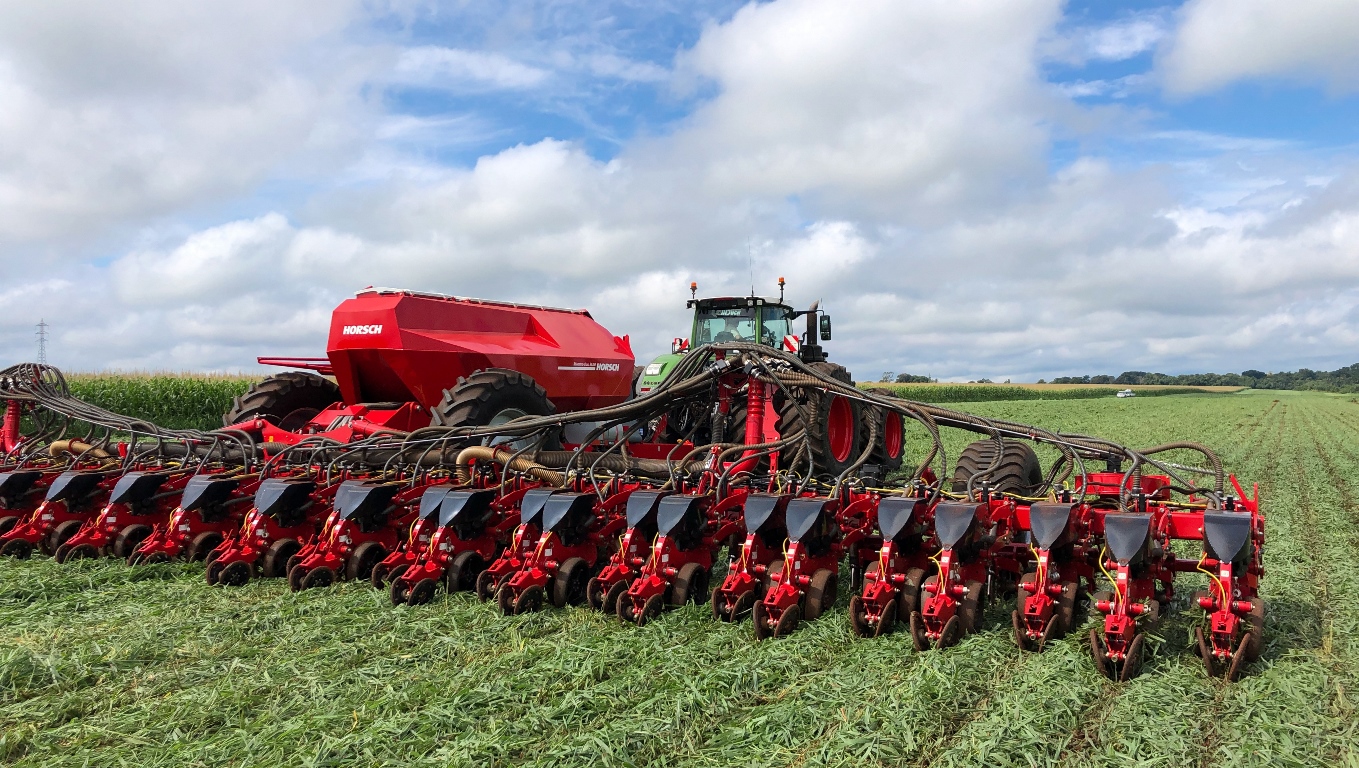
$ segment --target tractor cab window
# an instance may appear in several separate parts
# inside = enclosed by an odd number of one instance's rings
[[[756,342],[756,326],[754,308],[723,308],[700,309],[696,316],[696,332],[695,344],[700,345],[712,343],[743,342]]]
[[[793,334],[792,326],[791,311],[782,307],[765,307],[763,311],[762,334],[762,343],[768,346],[777,347],[781,344],[784,337]]]

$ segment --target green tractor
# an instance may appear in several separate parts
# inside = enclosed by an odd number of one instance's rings
[[[852,386],[852,376],[843,366],[828,362],[819,341],[831,340],[831,318],[819,310],[819,302],[800,312],[784,302],[785,279],[779,278],[780,297],[777,301],[756,296],[696,299],[697,283],[690,283],[691,297],[686,306],[694,310],[690,336],[673,339],[671,353],[659,356],[643,369],[636,385],[637,394],[645,394],[660,385],[689,350],[711,343],[738,342],[759,344],[798,355],[803,362],[822,373]],[[801,428],[804,416],[816,474],[837,475],[854,464],[865,449],[870,432],[876,433],[875,448],[868,463],[887,473],[900,467],[904,450],[903,422],[898,414],[872,415],[852,399],[828,393],[820,398],[795,401],[776,391],[769,402],[764,440],[771,440]],[[745,437],[746,407],[744,396],[731,398],[729,411],[719,421],[719,414],[686,404],[676,405],[659,426],[658,437],[663,441],[689,440],[700,444],[721,437],[738,443]],[[793,322],[806,318],[806,332],[799,335]],[[880,419],[876,429],[869,424],[872,418]]]

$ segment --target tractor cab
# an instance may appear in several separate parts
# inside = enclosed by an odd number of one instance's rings
[[[777,300],[755,296],[737,297],[690,298],[685,305],[694,311],[689,338],[678,337],[673,340],[671,352],[656,358],[645,368],[637,385],[637,394],[643,394],[657,387],[669,374],[681,358],[691,349],[710,344],[739,343],[758,344],[795,354],[807,351],[822,359],[816,336],[827,341],[830,337],[830,318],[821,314],[819,328],[814,328],[818,310],[816,304],[808,311],[797,311],[783,301],[784,280],[779,278],[780,296]],[[807,337],[800,335],[794,324],[796,318],[810,316]],[[690,283],[691,294],[696,294],[698,284]]]

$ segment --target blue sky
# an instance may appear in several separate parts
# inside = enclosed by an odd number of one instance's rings
[[[299,2],[283,5],[255,0],[214,7],[142,0],[123,7],[59,0],[0,14],[0,349],[12,362],[33,357],[33,326],[41,316],[53,325],[52,361],[69,369],[251,370],[256,354],[320,354],[330,307],[368,283],[588,308],[614,333],[630,334],[642,358],[663,350],[683,319],[689,280],[714,293],[749,290],[752,268],[761,291],[786,274],[793,302],[822,299],[836,315],[835,355],[864,379],[886,370],[1014,380],[1133,369],[1175,372],[1339,367],[1359,360],[1359,211],[1355,128],[1359,119],[1359,5],[1337,1],[1193,0],[1185,4],[1018,1],[1012,3],[777,0],[770,2]]]

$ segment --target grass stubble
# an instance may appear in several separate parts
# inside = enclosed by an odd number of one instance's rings
[[[196,566],[176,564],[130,569],[118,562],[0,561],[0,762],[17,765],[998,765],[1359,765],[1352,695],[1359,675],[1359,605],[1346,598],[1358,588],[1359,407],[1341,398],[1313,394],[1255,393],[1123,400],[1017,401],[971,404],[968,410],[1148,445],[1172,438],[1197,439],[1216,447],[1244,481],[1259,481],[1268,521],[1266,657],[1234,686],[1207,679],[1188,645],[1194,624],[1185,603],[1203,579],[1183,578],[1175,611],[1156,629],[1157,649],[1141,678],[1121,686],[1094,673],[1083,630],[1035,655],[1015,650],[1008,630],[1009,603],[991,606],[987,629],[946,652],[915,653],[903,633],[876,640],[853,639],[844,614],[845,589],[837,609],[785,640],[756,644],[749,626],[713,622],[705,605],[688,607],[639,629],[581,608],[508,619],[464,593],[415,609],[392,609],[385,596],[360,583],[292,595],[280,581],[258,581],[238,590],[209,589]],[[967,437],[949,437],[950,457],[956,457]]]

